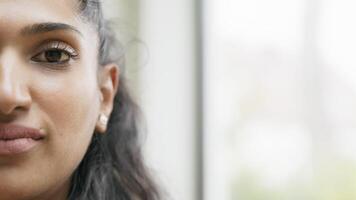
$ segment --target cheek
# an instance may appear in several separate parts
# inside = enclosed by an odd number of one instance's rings
[[[75,73],[68,73],[57,76],[49,76],[45,78],[39,78],[34,81],[33,98],[34,105],[40,118],[43,120],[44,128],[48,132],[48,136],[45,141],[40,153],[42,162],[50,163],[48,167],[53,169],[47,171],[55,173],[53,176],[61,174],[69,175],[79,163],[86,151],[91,139],[95,126],[99,109],[98,88],[97,90],[95,75],[91,74]],[[51,163],[57,164],[52,166]],[[42,84],[45,82],[50,84]]]

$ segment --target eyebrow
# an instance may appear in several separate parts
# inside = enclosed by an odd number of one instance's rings
[[[75,32],[82,36],[82,33],[72,25],[61,23],[57,23],[48,22],[44,23],[38,23],[27,26],[26,26],[20,30],[21,35],[26,35],[24,36],[32,35],[54,31],[60,30],[71,31]]]

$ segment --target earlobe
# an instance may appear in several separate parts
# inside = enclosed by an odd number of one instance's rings
[[[101,113],[98,118],[96,126],[96,131],[100,133],[105,133],[107,128],[108,122],[108,116],[104,115],[106,114]]]

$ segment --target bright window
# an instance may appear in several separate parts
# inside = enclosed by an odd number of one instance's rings
[[[356,199],[356,92],[356,71],[354,55],[356,45],[355,2],[343,0],[308,1],[292,0],[247,0],[206,0],[204,10],[204,58],[205,80],[204,84],[205,114],[205,200],[223,199],[230,200],[281,200],[288,199],[321,200]]]

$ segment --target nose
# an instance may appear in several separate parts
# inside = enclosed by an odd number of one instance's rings
[[[30,93],[29,93],[25,78],[26,76],[25,72],[20,68],[22,68],[18,57],[14,52],[5,52],[3,51],[0,55],[0,115],[9,115],[13,113],[18,110],[27,110],[30,106],[32,101]]]

